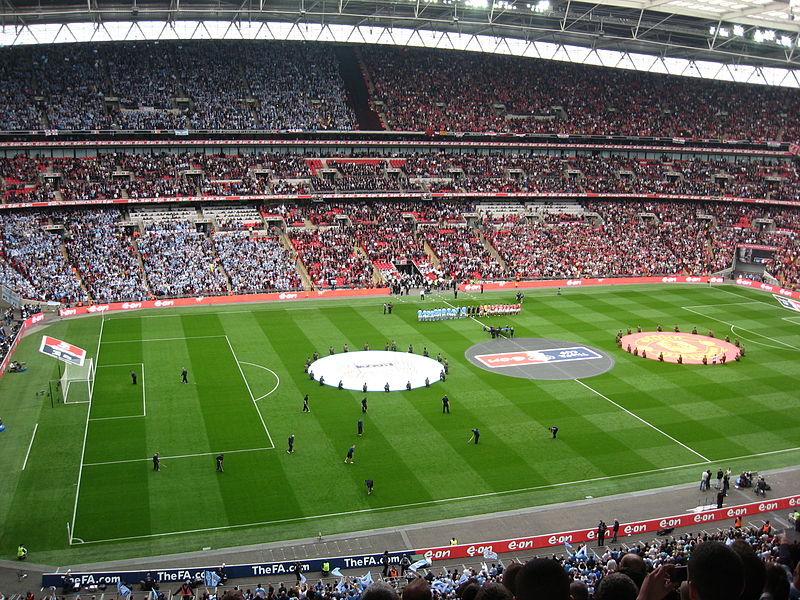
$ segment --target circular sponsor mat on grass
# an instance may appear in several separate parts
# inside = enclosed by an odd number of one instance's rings
[[[646,359],[659,360],[659,355],[663,356],[663,361],[677,363],[680,356],[683,364],[702,364],[704,356],[708,365],[724,364],[721,357],[725,356],[725,362],[729,361],[733,362],[739,350],[734,344],[709,336],[680,332],[654,332],[650,331],[630,334],[622,337],[621,342],[623,351],[630,347],[632,353],[635,349],[640,357],[646,352]]]
[[[343,389],[362,391],[365,384],[368,392],[384,391],[388,383],[390,391],[405,391],[410,383],[411,389],[424,387],[427,381],[432,385],[439,381],[443,368],[436,360],[413,353],[382,351],[355,351],[322,357],[309,366],[309,372],[318,383],[322,377],[324,385],[337,387],[341,380]]]
[[[597,348],[576,342],[543,338],[512,338],[508,339],[494,339],[470,347],[465,353],[467,360],[479,368],[502,375],[520,378],[548,380],[568,380],[585,378],[603,374],[614,367],[614,360],[609,354]]]

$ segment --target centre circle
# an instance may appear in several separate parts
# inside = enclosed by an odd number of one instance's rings
[[[325,356],[313,362],[308,369],[309,374],[315,380],[332,387],[338,387],[340,382],[343,389],[359,391],[363,391],[366,383],[366,391],[371,392],[385,391],[387,383],[390,391],[405,391],[410,386],[413,390],[439,381],[444,369],[443,365],[434,359],[412,353],[385,351],[355,351]]]

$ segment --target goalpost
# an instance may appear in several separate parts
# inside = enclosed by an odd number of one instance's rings
[[[61,393],[61,397],[64,404],[73,404],[91,401],[95,379],[95,372],[96,368],[92,358],[87,358],[83,365],[79,366],[71,363],[65,363],[66,367],[58,383]]]

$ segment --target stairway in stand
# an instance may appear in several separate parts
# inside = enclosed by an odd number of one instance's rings
[[[357,54],[354,48],[350,46],[339,46],[335,50],[339,65],[339,72],[344,82],[348,98],[348,102],[355,113],[359,130],[366,131],[379,131],[385,129],[379,117],[372,109],[369,103],[369,92],[361,70]]]

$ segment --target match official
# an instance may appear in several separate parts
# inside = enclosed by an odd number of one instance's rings
[[[216,470],[219,472],[224,472],[223,462],[224,458],[223,454],[219,454],[216,458]]]
[[[132,379],[132,384],[135,385],[136,385],[137,381],[137,374],[132,369],[130,372],[130,375]]]
[[[186,368],[184,367],[181,372],[181,382],[184,383],[188,383],[188,372]]]

